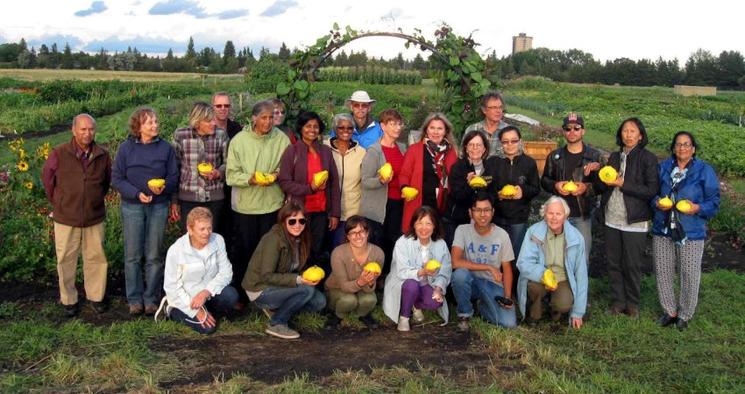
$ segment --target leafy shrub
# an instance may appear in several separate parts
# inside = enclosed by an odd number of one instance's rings
[[[281,82],[285,81],[287,74],[290,70],[288,64],[274,60],[269,57],[265,57],[252,66],[245,78],[249,91],[255,94],[274,92],[277,85]]]

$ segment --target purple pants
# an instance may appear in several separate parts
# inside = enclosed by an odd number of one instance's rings
[[[412,279],[408,279],[402,284],[401,301],[401,307],[400,316],[407,317],[411,317],[412,313],[412,307],[415,307],[419,309],[438,309],[442,304],[442,302],[437,302],[431,298],[434,290],[429,284],[422,285],[417,281]]]

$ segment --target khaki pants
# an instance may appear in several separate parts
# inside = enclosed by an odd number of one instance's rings
[[[106,288],[108,263],[103,248],[104,222],[88,227],[73,227],[54,222],[55,246],[57,258],[57,269],[59,278],[60,296],[63,305],[71,305],[78,302],[78,294],[75,286],[77,263],[82,247],[84,282],[86,297],[89,301],[99,302],[103,300]]]
[[[377,298],[375,292],[367,293],[360,291],[356,293],[347,293],[337,289],[327,289],[328,307],[335,312],[336,316],[342,319],[346,317],[350,314],[354,314],[360,317],[368,315],[374,308],[377,302]]]
[[[559,320],[562,314],[569,312],[573,305],[573,295],[570,287],[568,281],[560,281],[556,290],[550,293],[550,302],[551,318],[554,320]],[[529,307],[528,316],[531,320],[536,321],[541,320],[543,313],[543,298],[548,292],[542,283],[528,281],[528,295]]]

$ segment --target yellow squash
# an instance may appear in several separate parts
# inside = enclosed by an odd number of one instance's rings
[[[479,176],[476,176],[472,178],[471,179],[468,183],[470,187],[475,189],[484,188],[488,185],[486,181],[483,177]]]
[[[363,268],[364,271],[369,272],[380,274],[382,271],[382,269],[379,263],[375,262],[368,262]]]
[[[563,190],[568,193],[570,193],[575,192],[578,188],[577,184],[570,180],[563,185]]]
[[[673,201],[667,196],[666,196],[663,198],[658,200],[658,204],[662,207],[667,208],[672,208],[673,204]]]
[[[676,209],[681,212],[684,213],[688,213],[692,210],[692,205],[690,201],[688,200],[681,200],[676,203]]]
[[[197,167],[199,173],[203,175],[210,174],[213,170],[213,165],[209,163],[203,162],[204,163],[199,163]]]
[[[311,266],[303,272],[302,277],[304,279],[311,282],[317,282],[321,280],[325,277],[325,271],[321,268],[317,266]]]
[[[517,189],[514,185],[507,184],[500,190],[499,194],[500,194],[505,197],[512,197],[516,195],[517,193]]]
[[[414,200],[417,196],[419,192],[416,188],[411,187],[407,186],[407,187],[402,188],[402,198],[406,201],[410,201]]]
[[[254,175],[254,178],[257,184],[263,186],[271,185],[276,179],[276,175],[267,173],[259,172],[261,171],[256,171]]]
[[[159,178],[153,178],[155,179],[150,179],[147,184],[148,184],[148,186],[155,188],[160,188],[164,186],[166,182],[165,179]]]
[[[434,259],[430,259],[425,265],[425,269],[429,271],[434,271],[438,270],[441,266],[441,263],[438,261]]]
[[[313,175],[313,186],[318,187],[324,183],[328,178],[329,174],[327,170],[323,170],[319,172],[318,172]]]
[[[606,165],[599,170],[598,175],[601,181],[607,184],[613,182],[617,179],[618,175],[617,171],[612,167],[608,165]]]
[[[558,283],[554,274],[552,270],[550,269],[546,269],[542,277],[542,283],[547,287],[554,290],[558,287]]]
[[[391,164],[387,162],[378,170],[378,175],[386,181],[390,180],[393,176],[393,169]]]

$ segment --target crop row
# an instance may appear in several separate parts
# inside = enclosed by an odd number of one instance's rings
[[[319,81],[340,82],[356,81],[365,83],[391,85],[391,84],[408,85],[417,85],[421,84],[422,80],[421,74],[417,71],[407,70],[401,70],[384,67],[366,66],[361,67],[326,67],[319,69],[316,76]]]

